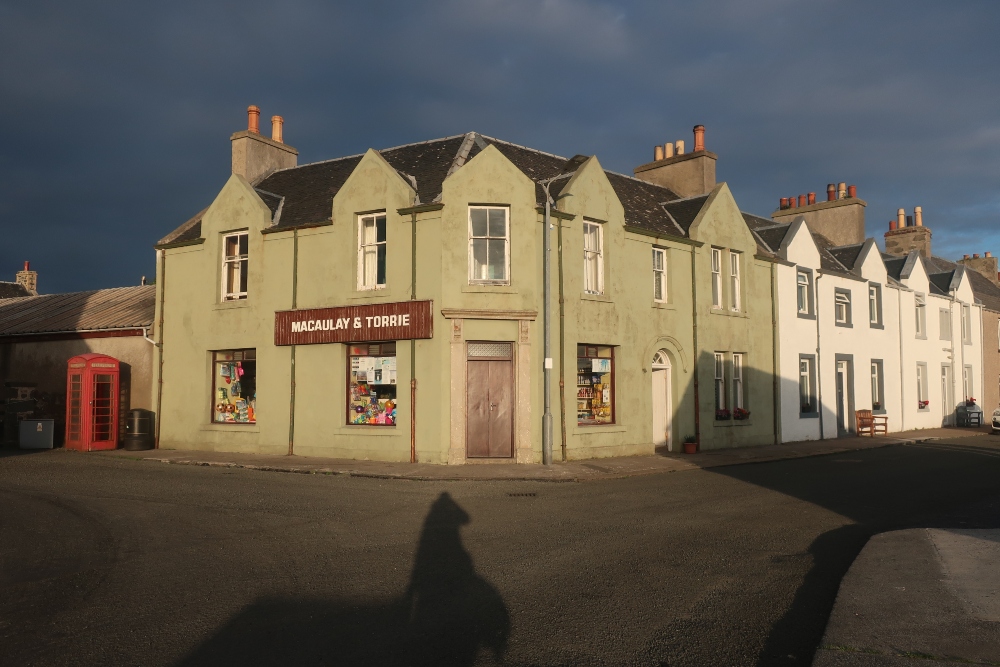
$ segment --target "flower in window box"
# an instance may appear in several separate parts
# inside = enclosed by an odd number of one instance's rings
[[[929,406],[929,401],[920,401],[918,402],[920,410],[925,408]]]
[[[744,420],[748,419],[750,415],[750,411],[742,408],[735,408],[733,412],[733,418],[736,420]]]
[[[881,410],[883,405],[879,402],[874,402],[872,406],[873,410]]]
[[[716,420],[722,421],[723,420],[730,420],[731,416],[730,410],[726,409],[721,409],[716,411]]]

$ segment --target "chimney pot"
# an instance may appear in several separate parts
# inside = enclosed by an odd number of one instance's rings
[[[889,230],[892,231],[896,229],[897,228],[897,224],[896,220],[890,220],[889,223]]]
[[[978,259],[979,258],[979,254],[978,253],[974,253],[973,256],[974,259]]]
[[[816,202],[816,193],[814,192],[809,192],[807,196],[808,196],[808,200],[807,201],[809,205],[815,204]]]
[[[914,209],[915,222],[916,226],[923,226],[922,217],[922,207],[918,206]]]
[[[656,145],[654,148],[654,161],[659,161],[664,159],[664,147],[660,145]]]
[[[283,143],[282,134],[283,120],[282,116],[272,116],[271,123],[272,121],[272,140],[279,143]]]
[[[832,183],[827,185],[827,201],[834,201],[836,198],[836,185]]]
[[[247,110],[248,114],[248,131],[255,134],[259,134],[259,121],[260,109],[255,105],[250,105]]]
[[[838,199],[844,199],[847,193],[846,184],[845,182],[840,182],[837,187]]]
[[[24,260],[24,271],[29,271],[30,269],[30,262],[26,260],[25,262]]]
[[[705,127],[702,125],[697,125],[693,127],[694,139],[694,151],[696,152],[705,150]]]
[[[779,205],[779,209],[783,210],[789,208],[789,199],[785,197],[781,198],[780,197]]]
[[[992,255],[990,251],[986,251],[984,255],[986,257],[992,257]]]
[[[674,157],[674,143],[667,143],[663,145],[664,155],[665,159]]]
[[[857,189],[855,185],[852,185],[848,186],[848,197],[851,198],[856,198],[857,196]]]
[[[806,205],[806,195],[800,194],[798,197],[798,207],[802,207]]]
[[[970,255],[968,254],[964,254],[963,259],[969,259],[970,257]]]
[[[685,151],[685,142],[682,140],[678,140],[675,145],[676,151],[676,155],[683,155]]]
[[[914,226],[912,216],[906,216],[906,227],[910,227]]]
[[[897,227],[902,228],[906,226],[905,210],[901,208],[897,212]]]

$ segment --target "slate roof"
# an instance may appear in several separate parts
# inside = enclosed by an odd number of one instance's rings
[[[854,244],[834,247],[830,249],[830,253],[834,256],[841,265],[850,270],[853,270],[864,244]]]
[[[973,270],[967,270],[966,274],[969,278],[975,297],[987,308],[993,311],[1000,312],[1000,288],[983,275]]]
[[[155,286],[150,285],[71,293],[11,298],[0,301],[0,336],[144,328],[151,326],[154,318]]]
[[[777,223],[773,220],[745,212],[741,212],[745,222],[756,238],[759,246],[776,256],[780,248],[781,243],[791,224]]]
[[[906,256],[900,256],[892,255],[885,253],[881,253],[882,258],[889,276],[897,281],[901,280],[901,276],[902,270],[906,261]]]
[[[22,285],[16,282],[4,282],[0,281],[0,299],[30,296],[30,292]]]

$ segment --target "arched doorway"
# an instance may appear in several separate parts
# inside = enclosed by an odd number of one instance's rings
[[[666,446],[668,451],[672,451],[672,412],[671,389],[671,367],[669,359],[664,350],[659,350],[654,354],[652,364],[652,414],[654,447]]]

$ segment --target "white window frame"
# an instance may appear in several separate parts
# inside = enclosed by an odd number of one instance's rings
[[[468,252],[468,266],[469,284],[490,285],[509,285],[511,280],[510,269],[510,220],[509,207],[505,206],[471,205],[468,208],[468,235],[469,239]],[[480,278],[475,276],[474,243],[475,239],[484,239],[488,241],[504,241],[504,267],[505,275],[503,279]],[[473,236],[472,210],[503,210],[505,219],[505,235],[501,237],[491,237],[487,226],[487,236]],[[484,266],[489,266],[489,254],[487,248],[487,262]]]
[[[714,385],[715,393],[714,397],[716,405],[715,410],[727,410],[727,395],[725,384],[725,360],[724,353],[718,352],[714,354],[715,366],[715,374]]]
[[[924,294],[918,293],[914,295],[915,303],[915,336],[921,338],[926,338],[926,298]]]
[[[876,327],[881,327],[883,323],[882,300],[882,293],[881,286],[877,284],[869,283],[868,289],[869,305],[869,325]]]
[[[732,405],[734,410],[738,408],[744,408],[743,366],[743,360],[744,354],[735,352],[732,356]]]
[[[927,364],[924,362],[917,362],[916,367],[917,391],[918,403],[922,403],[929,400],[928,395],[928,391]],[[919,409],[926,410],[930,408],[921,408]]]
[[[741,267],[740,252],[729,251],[730,263],[731,297],[731,310],[735,312],[741,311]]]
[[[872,408],[874,411],[876,402],[881,406],[878,410],[885,410],[886,408],[883,394],[884,390],[884,366],[882,360],[877,360],[873,359],[871,362],[871,378],[872,400]]]
[[[962,303],[961,308],[962,340],[964,344],[971,344],[972,340],[971,329],[971,306]]]
[[[654,301],[660,303],[664,303],[668,301],[667,284],[667,266],[666,249],[653,247],[652,252],[653,282],[654,282],[653,291]],[[659,291],[659,298],[656,296]]]
[[[584,220],[583,225],[584,259],[584,292],[588,294],[600,295],[604,293],[603,235],[603,224]],[[596,247],[588,247],[588,239],[592,238],[596,239]],[[594,264],[594,276],[589,269],[591,260]]]
[[[806,315],[811,314],[810,303],[810,282],[808,273],[798,269],[796,273],[797,312],[802,315]]]
[[[387,252],[387,240],[377,241],[378,221],[380,217],[386,228],[385,238],[387,239],[387,217],[385,212],[358,216],[358,244],[357,287],[359,291],[365,291],[385,288],[387,276],[383,276],[383,282],[378,283],[378,255],[380,245],[384,254]],[[373,252],[375,264],[371,284],[366,271],[365,256],[369,250]],[[371,241],[366,240],[365,235],[367,222],[371,222],[375,240]],[[387,272],[387,260],[386,262],[386,274]]]
[[[940,308],[939,311],[939,339],[945,341],[951,341],[953,337],[951,314],[950,309]]]
[[[222,266],[221,301],[233,301],[247,299],[248,291],[239,289],[244,280],[244,274],[246,274],[246,282],[248,282],[249,230],[238,231],[222,235]],[[227,255],[227,246],[230,239],[236,239],[236,255]],[[232,266],[235,270],[235,289],[230,289],[230,270]],[[240,253],[240,237],[246,238],[247,248],[247,253]]]
[[[975,397],[973,382],[973,365],[963,365],[963,390],[965,394],[965,401]]]
[[[806,356],[799,356],[799,392],[800,414],[814,414],[817,412],[815,408],[815,392],[813,376],[813,358]],[[803,410],[803,406],[807,405],[803,403],[803,385],[805,389],[805,397],[808,402],[809,410]]]
[[[851,324],[851,304],[850,295],[845,292],[837,291],[835,294],[835,323],[845,325]],[[840,316],[843,312],[843,317]]]
[[[712,286],[712,307],[720,309],[723,308],[721,264],[722,249],[712,247],[711,252]]]

